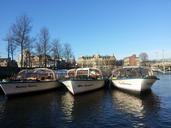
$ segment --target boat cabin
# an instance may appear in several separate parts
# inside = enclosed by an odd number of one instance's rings
[[[153,74],[153,73],[149,68],[141,67],[121,67],[123,68],[119,68],[112,71],[112,79],[116,79],[129,78],[144,78],[150,76],[154,75]]]
[[[43,81],[47,81],[56,80],[56,76],[54,72],[53,71],[53,70],[45,68],[37,68],[35,69],[27,70],[23,70],[19,72],[16,78],[16,80],[34,80]]]
[[[95,68],[78,68],[76,71],[76,75],[75,73],[76,78],[83,79],[102,79],[102,74],[100,70]]]
[[[102,74],[100,70],[95,68],[79,68],[77,69],[71,69],[67,71],[67,75],[66,78],[79,79],[102,79],[103,78]]]

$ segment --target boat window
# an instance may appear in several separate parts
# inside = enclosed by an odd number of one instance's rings
[[[77,72],[77,76],[82,75],[88,75],[88,70],[78,70]]]
[[[70,71],[68,73],[68,77],[74,77],[75,75],[75,70]]]
[[[112,77],[115,78],[143,78],[149,75],[150,75],[151,72],[147,69],[143,68],[122,68],[124,69],[119,69],[112,72]]]
[[[99,70],[90,70],[90,72],[89,77],[94,79],[98,79],[102,77],[102,76]]]
[[[67,70],[58,70],[54,73],[56,73],[56,77],[61,80],[65,79],[67,75]]]
[[[149,75],[149,70],[147,69],[140,68],[139,71],[143,78],[144,77],[145,77]]]

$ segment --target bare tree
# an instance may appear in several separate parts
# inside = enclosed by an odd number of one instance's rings
[[[148,54],[144,52],[143,52],[139,54],[140,59],[143,61],[147,61],[148,59]]]
[[[69,43],[65,43],[64,46],[64,50],[63,48],[64,52],[63,50],[63,55],[67,62],[70,62],[68,61],[72,58],[70,57],[74,57],[73,56],[71,47]]]
[[[37,56],[38,54],[39,60],[39,68],[41,65],[41,55],[43,55],[43,49],[40,43],[38,41],[35,45],[35,49]]]
[[[31,56],[33,53],[33,47],[34,49],[33,43],[35,42],[35,38],[29,38],[29,39],[25,45],[25,49],[27,50],[27,55],[28,55],[26,59],[28,60],[28,65],[25,65],[31,67]]]
[[[54,58],[54,66],[56,66],[56,60],[59,60],[62,56],[62,46],[60,42],[58,41],[60,40],[54,39],[52,43],[52,49],[51,47],[52,55]]]
[[[12,38],[11,32],[9,31],[6,36],[4,40],[7,41],[8,44],[7,45],[8,58],[10,58],[10,55],[12,60],[14,59],[14,53],[17,47],[13,39]]]
[[[11,37],[10,32],[8,33],[7,34],[4,40],[5,41],[7,41],[7,47],[8,59],[10,58],[10,45],[12,41],[11,42]]]
[[[16,19],[16,23],[11,26],[12,38],[12,39],[17,45],[18,46],[20,47],[21,51],[21,67],[23,67],[23,51],[26,45],[26,43],[28,43],[30,37],[29,36],[31,29],[31,21],[29,17],[25,15],[23,15],[21,16]]]
[[[49,52],[50,48],[50,44],[49,43],[50,37],[48,29],[44,27],[44,29],[43,27],[40,31],[39,39],[39,43],[43,46],[41,46],[44,58],[44,66],[47,67],[47,53]]]

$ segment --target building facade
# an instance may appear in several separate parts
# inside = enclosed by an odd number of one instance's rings
[[[46,60],[46,67],[61,68],[59,69],[64,68],[66,68],[71,67],[73,62],[72,61],[69,63],[67,63],[65,59],[61,58],[57,59],[53,57],[49,56],[51,55],[46,55],[46,57],[43,55],[32,55],[28,52],[25,52],[24,50],[23,55],[23,67],[26,68],[32,68],[41,67],[45,67],[45,58]],[[18,58],[18,66],[21,67],[21,53]]]
[[[110,56],[102,56],[98,54],[97,55],[87,56],[83,56],[79,58],[78,58],[77,62],[77,66],[80,67],[89,67],[104,68],[112,68],[114,67],[116,63],[116,59],[114,55]]]
[[[30,50],[25,49],[23,52],[23,67],[45,67],[45,59],[46,59],[46,63],[47,67],[51,67],[53,65],[54,67],[54,60],[50,57],[52,56],[46,55],[46,58],[45,57],[44,55],[30,55],[32,54],[28,51]],[[18,66],[21,67],[21,53],[18,58]]]
[[[128,57],[124,58],[124,66],[139,66],[140,64],[140,58],[138,57],[134,54],[133,55]]]
[[[8,62],[12,60],[11,59],[5,58],[0,58],[0,67],[7,67],[8,66]]]

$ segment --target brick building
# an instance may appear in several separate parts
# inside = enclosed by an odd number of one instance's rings
[[[124,66],[139,66],[140,64],[140,58],[138,57],[134,54],[133,55],[128,57],[124,58]]]

